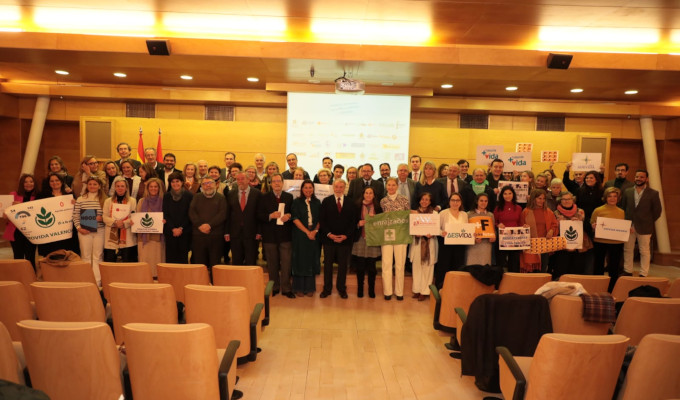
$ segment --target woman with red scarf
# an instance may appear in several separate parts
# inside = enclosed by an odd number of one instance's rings
[[[131,231],[132,222],[131,215],[136,210],[136,200],[129,195],[127,180],[121,176],[116,176],[112,183],[114,191],[112,197],[106,199],[103,206],[103,213],[102,217],[104,222],[105,228],[104,261],[109,262],[117,262],[119,255],[122,262],[135,262],[137,258],[136,248],[137,244],[136,237]]]

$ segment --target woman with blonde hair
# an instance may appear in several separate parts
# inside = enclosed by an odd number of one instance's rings
[[[104,261],[109,262],[116,262],[119,255],[122,262],[133,262],[137,260],[136,253],[136,247],[137,243],[135,235],[131,231],[132,222],[131,215],[136,211],[136,199],[130,197],[129,193],[127,180],[123,176],[118,176],[113,181],[113,195],[104,201],[103,210],[103,220],[105,227]]]
[[[103,260],[103,255],[105,236],[105,226],[103,220],[103,207],[107,196],[102,183],[96,176],[90,176],[85,182],[86,192],[77,199],[75,205],[73,215],[74,225],[78,233],[78,237],[81,251],[81,259],[91,263],[97,284],[101,287],[101,276],[99,268],[99,263]]]
[[[104,172],[99,170],[99,163],[93,155],[86,155],[81,161],[78,173],[73,178],[72,190],[75,196],[81,196],[87,191],[86,184],[90,176],[95,176],[101,182],[103,191],[108,193],[108,186],[105,174]]]
[[[153,276],[157,276],[157,264],[165,261],[165,246],[163,234],[142,233],[138,235],[138,257],[140,262],[146,262],[152,267]],[[155,212],[163,212],[163,199],[165,192],[163,182],[158,178],[154,177],[147,181],[146,188],[144,196],[137,205],[137,210],[144,218],[148,213]]]
[[[415,188],[415,197],[420,199],[420,195],[424,192],[430,193],[431,197],[431,205],[436,211],[440,211],[441,209],[445,208],[448,202],[447,199],[447,190],[441,182],[436,180],[436,165],[430,161],[426,161],[423,166],[419,182],[416,183]],[[418,205],[414,204],[412,208],[416,209]]]
[[[109,197],[113,196],[114,191],[114,187],[113,182],[115,178],[121,175],[121,172],[119,166],[116,162],[112,161],[107,161],[104,165],[103,169],[107,180],[106,183],[109,189],[107,193]]]
[[[407,244],[397,244],[393,245],[381,245],[383,290],[385,300],[390,300],[394,292],[398,301],[403,301],[404,274],[407,251]],[[386,187],[387,195],[380,200],[380,206],[383,212],[400,211],[406,211],[410,210],[410,202],[408,198],[398,193],[398,180],[394,177],[389,177],[386,181]],[[392,287],[392,265],[394,259],[394,291]]]
[[[133,198],[138,199],[138,194],[142,185],[142,181],[141,177],[135,174],[134,167],[132,163],[128,158],[120,162],[121,173],[122,177],[127,180],[129,195]],[[142,170],[143,164],[139,168],[140,172]]]
[[[594,237],[594,275],[603,275],[605,271],[605,260],[606,262],[606,269],[610,278],[608,292],[612,291],[622,271],[621,260],[623,250],[624,242],[614,240]],[[625,219],[625,211],[617,206],[621,193],[620,189],[615,187],[608,187],[603,193],[604,205],[596,208],[592,213],[590,220],[592,231],[595,231],[598,217],[618,219]]]
[[[268,193],[271,189],[271,177],[275,174],[279,174],[279,167],[277,163],[272,161],[268,163],[265,169],[266,173],[262,181],[262,187],[261,191],[264,193]]]
[[[197,171],[197,167],[195,163],[186,163],[182,172],[183,172],[184,181],[183,185],[186,190],[192,194],[196,194],[200,188],[200,184],[199,180],[196,176]]]
[[[548,239],[559,235],[559,227],[555,216],[553,212],[546,207],[546,192],[541,189],[536,189],[531,192],[527,206],[522,212],[520,219],[520,225],[529,226],[531,238],[537,238],[544,237]],[[523,251],[520,255],[520,272],[546,272],[548,265],[548,254],[530,254]]]
[[[71,193],[74,177],[68,174],[68,172],[61,157],[54,155],[48,160],[47,167],[47,174],[46,178],[42,182],[42,192],[50,192],[51,190],[49,182],[49,175],[53,173],[57,174],[63,178],[64,184],[63,189],[65,193]]]
[[[152,163],[143,163],[138,169],[139,179],[140,177],[139,189],[136,196],[135,196],[138,201],[144,197],[147,184],[148,181],[153,178],[158,178],[158,174],[154,167]]]

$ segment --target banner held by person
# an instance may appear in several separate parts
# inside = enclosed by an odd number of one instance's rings
[[[300,195],[300,191],[303,180],[289,180],[287,179],[283,181],[283,191],[290,193],[293,197],[294,199],[299,197]]]
[[[155,212],[141,213],[131,213],[131,217],[133,224],[131,228],[133,233],[163,233],[163,212]]]
[[[573,153],[571,163],[572,163],[571,168],[572,171],[588,171],[592,170],[599,171],[600,169],[602,158],[602,153]]]
[[[582,249],[583,245],[583,221],[562,220],[560,223],[560,234],[566,241],[566,249],[571,250],[578,249]]]
[[[12,195],[0,195],[0,215],[3,215],[5,209],[11,206],[14,201],[14,196]]]
[[[5,214],[10,222],[12,222],[29,241],[34,244],[43,244],[71,238],[73,225],[73,196],[69,195],[65,195],[22,203],[10,206],[5,209]]]
[[[476,157],[476,162],[477,166],[484,167],[488,167],[493,161],[499,157],[499,154],[503,152],[504,148],[500,145],[486,146],[488,145],[481,145],[477,146]]]
[[[405,210],[401,211],[396,211],[381,213],[374,216],[367,216],[365,226],[366,240],[367,246],[407,244],[412,243],[412,238],[409,232],[409,219],[410,211]]]
[[[469,223],[456,223],[452,224],[448,224],[445,228],[446,228],[446,235],[444,239],[444,245],[473,245],[475,242],[475,232],[476,228],[475,224]]]
[[[521,250],[530,249],[531,245],[530,228],[520,227],[508,227],[504,228],[499,228],[499,250]]]
[[[434,213],[428,214],[422,213],[424,214],[419,213],[413,214],[413,213],[409,215],[409,231],[411,235],[424,236],[428,235],[437,236],[441,234],[439,214]]]
[[[595,238],[608,239],[623,242],[627,242],[630,234],[631,220],[620,219],[601,217],[597,217],[595,233]]]
[[[516,194],[516,203],[527,203],[529,195],[529,182],[508,181],[502,180],[498,184],[498,188],[501,189],[506,186],[511,186],[514,190]],[[500,195],[500,189],[497,196],[497,200],[499,199]]]
[[[333,189],[332,185],[315,183],[314,186],[315,190],[314,195],[320,200],[318,201],[322,201],[327,197],[333,195]]]

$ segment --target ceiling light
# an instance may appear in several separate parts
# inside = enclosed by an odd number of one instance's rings
[[[181,75],[180,78],[184,80],[191,80],[194,78],[190,75]]]
[[[53,32],[89,32],[119,34],[127,36],[147,35],[151,33],[155,23],[155,13],[150,11],[107,10],[103,9],[81,9],[73,7],[67,8],[43,7],[35,7],[33,11],[33,21],[36,27]]]
[[[579,88],[575,88],[570,90],[571,93],[579,93],[583,92],[583,89]]]
[[[445,89],[449,89],[453,87],[453,85],[451,84],[443,84],[442,83],[441,88]]]
[[[507,91],[514,91],[518,90],[518,87],[516,86],[509,86],[504,89]]]
[[[120,78],[124,78],[128,76],[124,73],[120,72],[115,72],[113,75]]]
[[[69,72],[64,70],[55,70],[55,73],[61,75],[69,75]]]
[[[309,79],[308,82],[311,83],[316,84],[320,83],[320,80],[316,79]]]
[[[627,95],[631,95],[638,94],[638,90],[626,90],[624,93]]]
[[[259,78],[255,77],[247,77],[247,81],[252,82],[259,82]]]

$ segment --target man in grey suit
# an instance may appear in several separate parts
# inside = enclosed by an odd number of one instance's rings
[[[624,243],[624,275],[631,275],[633,271],[633,260],[635,244],[637,240],[640,255],[640,261],[641,269],[640,276],[647,276],[649,271],[650,263],[650,241],[653,231],[655,222],[661,215],[662,207],[658,191],[648,187],[648,174],[646,170],[637,170],[634,179],[635,186],[627,189],[624,193],[621,205],[625,212],[625,218],[632,221],[631,230],[628,242]]]
[[[459,177],[460,170],[456,163],[452,163],[449,165],[448,176],[445,178],[438,178],[437,180],[443,184],[446,190],[447,197],[446,206],[445,208],[448,208],[449,201],[448,200],[452,193],[459,193],[463,200],[463,207],[465,211],[467,211],[474,207],[475,199],[475,195],[469,184]]]
[[[408,164],[403,163],[398,165],[397,170],[398,193],[406,197],[410,201],[410,206],[413,204],[415,196],[415,182],[409,176]]]

